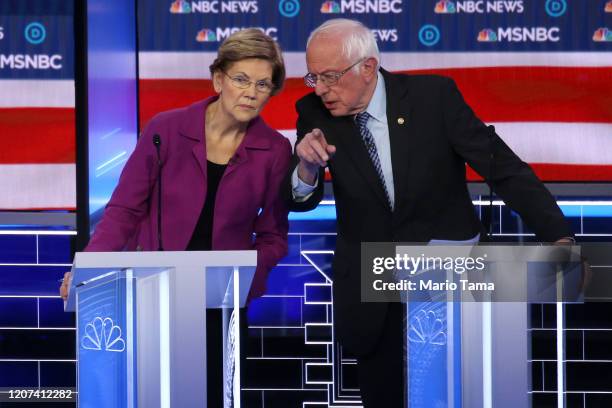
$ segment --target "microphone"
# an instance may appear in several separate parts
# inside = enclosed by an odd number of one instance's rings
[[[159,172],[158,177],[158,209],[157,220],[158,226],[157,230],[158,246],[158,251],[163,251],[162,234],[162,163],[160,153],[161,139],[159,134],[154,134],[152,140],[155,146],[157,154]]]

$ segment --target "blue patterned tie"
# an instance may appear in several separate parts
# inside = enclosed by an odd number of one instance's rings
[[[371,116],[369,113],[364,111],[355,116],[355,121],[359,129],[363,141],[369,156],[382,184],[388,202],[391,208],[392,205],[385,180],[377,150],[372,133],[370,131],[366,126],[368,121]]]

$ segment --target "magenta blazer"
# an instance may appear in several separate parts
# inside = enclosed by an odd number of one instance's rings
[[[153,251],[157,249],[158,179],[157,153],[152,140],[154,134],[159,134],[161,139],[162,181],[162,237],[164,249],[175,251],[185,250],[191,238],[205,201],[207,184],[206,148],[204,134],[205,108],[218,97],[212,97],[186,107],[158,114],[148,123],[124,168],[118,184],[85,251],[110,251],[133,250]],[[281,184],[288,171],[291,155],[291,145],[284,136],[267,126],[258,116],[249,123],[246,135],[230,161],[219,185],[216,197],[212,238],[212,250],[257,250],[257,267],[250,298],[264,294],[266,278],[269,272],[287,252],[288,214],[287,206],[280,193]]]

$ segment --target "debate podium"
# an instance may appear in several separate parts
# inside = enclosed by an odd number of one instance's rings
[[[458,284],[454,288],[432,292],[429,299],[423,300],[424,291],[419,292],[420,299],[404,303],[406,318],[404,329],[405,340],[406,407],[413,408],[445,407],[450,408],[511,408],[537,406],[532,400],[532,382],[542,380],[532,378],[532,355],[530,335],[533,315],[530,305],[552,304],[556,313],[555,326],[549,328],[556,338],[556,350],[552,350],[556,384],[550,392],[556,394],[558,406],[565,406],[564,304],[584,302],[583,272],[580,246],[505,245],[473,246],[469,245],[425,246],[397,246],[397,254],[421,254],[425,257],[442,254],[449,259],[465,259],[476,256],[486,260],[482,270],[473,274],[459,274],[448,268],[436,268],[420,270],[414,275],[416,280],[432,279],[437,282]],[[485,291],[475,289],[465,290],[463,282],[491,283],[496,289]],[[543,325],[543,315],[534,317]]]
[[[207,407],[206,308],[222,308],[227,311],[223,331],[224,356],[223,361],[225,406],[240,407],[239,308],[244,306],[254,274],[257,258],[257,251],[202,251],[168,252],[82,252],[75,255],[72,271],[73,276],[65,311],[76,311],[79,408],[97,407],[130,408]]]

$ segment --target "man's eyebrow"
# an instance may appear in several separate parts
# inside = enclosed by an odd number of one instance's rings
[[[341,72],[340,71],[333,69],[328,69],[318,74],[314,74],[313,72],[307,72],[314,75],[320,75],[335,74],[339,72]]]

